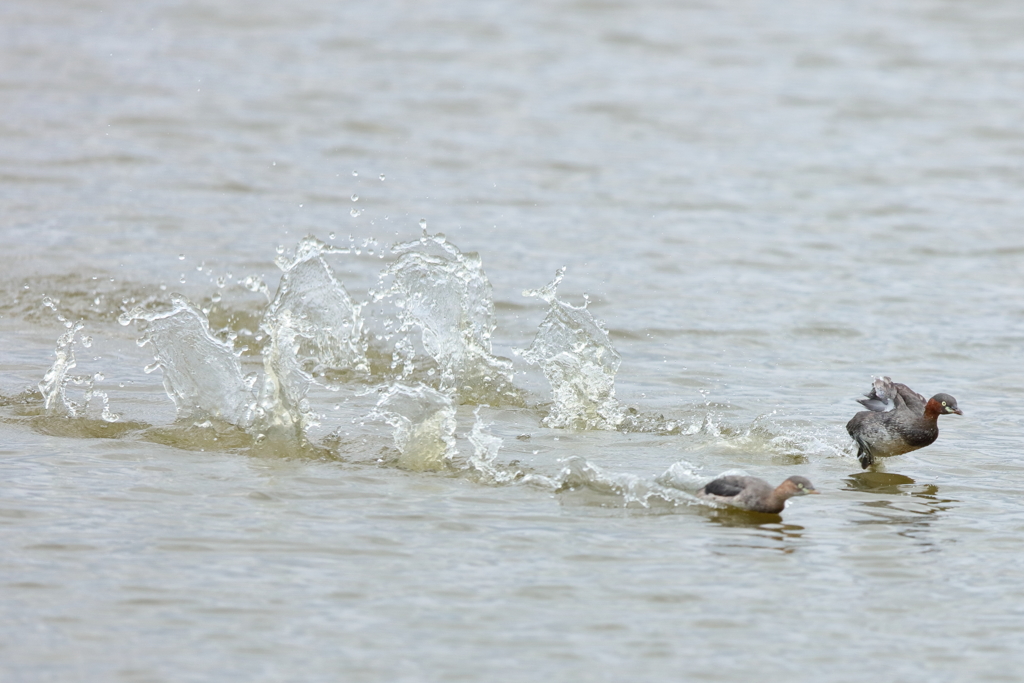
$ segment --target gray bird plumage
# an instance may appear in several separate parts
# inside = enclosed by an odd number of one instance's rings
[[[794,496],[818,493],[809,480],[801,476],[791,476],[774,489],[764,480],[749,476],[728,475],[711,481],[697,492],[697,496],[702,499],[726,504],[755,512],[778,513],[784,509],[786,500]]]
[[[867,468],[879,457],[886,457],[906,453],[929,445],[937,439],[939,431],[937,421],[939,414],[963,414],[957,405],[956,399],[948,394],[940,393],[927,400],[904,384],[892,382],[889,377],[883,377],[875,380],[870,391],[859,402],[869,410],[858,412],[847,424],[847,431],[858,445],[858,458],[863,469]]]

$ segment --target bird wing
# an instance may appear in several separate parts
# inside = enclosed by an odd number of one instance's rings
[[[737,495],[743,491],[745,482],[743,477],[730,475],[716,479],[709,483],[703,488],[706,493],[719,496],[732,497]]]
[[[909,408],[919,414],[923,415],[927,401],[925,397],[915,392],[906,385],[899,383],[894,383],[894,386],[899,396]]]
[[[904,385],[895,385],[889,377],[881,377],[874,380],[871,390],[862,398],[856,400],[869,410],[879,412],[884,412],[892,409],[896,406],[895,401],[898,394],[897,386],[906,386]]]

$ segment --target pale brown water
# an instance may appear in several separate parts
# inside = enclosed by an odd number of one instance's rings
[[[290,3],[68,2],[9,0],[0,7],[0,316],[0,616],[0,681],[390,681],[853,680],[1016,681],[1024,661],[1022,419],[1024,412],[1024,131],[1024,9],[1013,3],[608,2]],[[533,475],[500,484],[465,468],[477,400],[457,407],[457,457],[438,473],[399,467],[391,425],[368,417],[393,376],[380,369],[308,395],[321,420],[307,449],[261,449],[240,431],[179,420],[136,325],[118,325],[119,314],[179,291],[210,311],[211,328],[236,331],[246,371],[260,368],[255,331],[268,300],[240,282],[253,275],[277,289],[276,257],[307,234],[360,251],[327,259],[354,299],[365,302],[393,257],[387,246],[419,237],[421,218],[465,252],[479,252],[495,301],[494,353],[512,359],[523,402],[481,408],[479,418],[500,441],[499,470]],[[614,385],[621,403],[673,427],[660,433],[546,428],[551,393],[542,371],[512,351],[529,347],[548,307],[521,291],[542,287],[567,265],[558,297],[579,306],[586,292],[622,360]],[[938,442],[862,474],[843,426],[875,374],[956,396],[966,416],[943,418]],[[794,473],[809,477],[824,495],[795,499],[781,517],[755,518],[692,504],[686,487],[733,468],[776,482]],[[83,323],[74,370],[107,394],[117,422],[104,421],[98,397],[79,418],[47,415],[37,390],[65,330],[58,317]],[[368,331],[385,336],[387,308],[366,308]]]

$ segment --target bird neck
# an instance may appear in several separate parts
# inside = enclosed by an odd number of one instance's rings
[[[773,490],[767,498],[765,502],[766,511],[781,511],[785,506],[786,501],[794,494],[783,484]]]
[[[924,416],[929,421],[935,422],[939,416],[943,411],[941,404],[934,399],[929,399],[925,407]]]

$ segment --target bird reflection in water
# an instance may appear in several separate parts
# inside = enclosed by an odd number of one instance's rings
[[[959,501],[939,496],[939,487],[934,484],[919,484],[912,478],[904,475],[879,471],[866,471],[846,477],[844,490],[863,493],[880,494],[886,497],[861,502],[869,514],[868,518],[853,520],[859,525],[887,525],[901,528],[897,533],[930,546],[919,534],[928,530],[936,514],[948,510]]]
[[[720,540],[716,547],[722,551],[732,548],[749,548],[773,550],[787,554],[796,552],[805,527],[799,525],[783,523],[780,514],[754,512],[735,508],[718,509],[714,508],[702,508],[699,513],[710,522],[724,527],[748,529],[751,533],[728,540]]]

